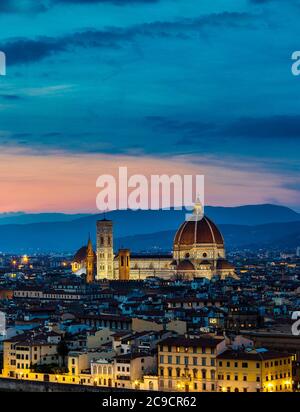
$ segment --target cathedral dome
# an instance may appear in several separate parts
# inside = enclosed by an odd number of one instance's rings
[[[209,219],[205,216],[200,220],[192,220],[186,221],[181,225],[176,234],[174,240],[174,246],[191,246],[195,244],[216,244],[224,247],[224,241],[220,231],[214,223]]]

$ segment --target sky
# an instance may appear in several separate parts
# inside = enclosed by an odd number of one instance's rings
[[[72,212],[92,212],[96,210],[97,176],[104,174],[117,175],[118,166],[128,166],[129,172],[149,175],[158,173],[205,174],[205,204],[227,206],[268,203],[284,205],[300,211],[300,77],[291,75],[292,53],[300,49],[299,0],[46,0],[0,0],[0,50],[7,54],[7,76],[0,76],[0,187],[1,193],[0,212],[24,211],[29,212],[57,211]]]

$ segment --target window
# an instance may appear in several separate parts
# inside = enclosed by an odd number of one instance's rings
[[[245,374],[243,377],[243,381],[247,381],[247,376]]]
[[[160,357],[160,363],[164,363],[164,357],[162,354]]]
[[[247,362],[243,362],[242,364],[242,368],[248,368],[248,363]]]
[[[230,363],[231,362],[227,361],[226,366],[229,367],[230,367]]]
[[[195,357],[193,357],[193,365],[196,366],[197,366],[197,358]]]

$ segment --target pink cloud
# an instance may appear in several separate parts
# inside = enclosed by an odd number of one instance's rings
[[[96,181],[99,175],[106,174],[117,176],[119,166],[128,166],[129,174],[142,174],[148,176],[152,174],[165,174],[169,175],[178,174],[205,174],[205,204],[227,206],[232,205],[266,203],[272,202],[289,205],[299,204],[299,192],[283,187],[291,183],[295,183],[295,179],[278,173],[271,172],[260,164],[239,163],[230,159],[222,160],[209,157],[198,157],[180,156],[165,158],[156,158],[149,156],[142,156],[138,157],[130,156],[98,154],[69,154],[57,152],[50,153],[45,156],[18,149],[8,150],[1,150],[0,157],[0,187],[2,195],[0,212],[21,210],[35,212],[41,211],[90,212],[96,212],[96,196],[99,191],[96,187]]]

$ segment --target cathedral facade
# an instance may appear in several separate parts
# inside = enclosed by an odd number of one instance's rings
[[[236,277],[234,266],[227,261],[223,236],[217,226],[207,217],[203,213],[203,209],[200,202],[196,202],[193,213],[188,220],[182,223],[175,234],[172,253],[160,255],[154,254],[131,254],[129,249],[121,249],[114,256],[113,249],[113,222],[105,219],[97,222],[97,238],[96,265],[97,269],[96,280],[106,279],[113,280],[141,280],[151,277],[159,277],[165,279],[183,279],[192,280],[198,277],[203,277],[210,279],[216,275],[224,279],[226,276]],[[84,267],[84,259],[81,266]],[[75,256],[83,249],[82,247]]]

